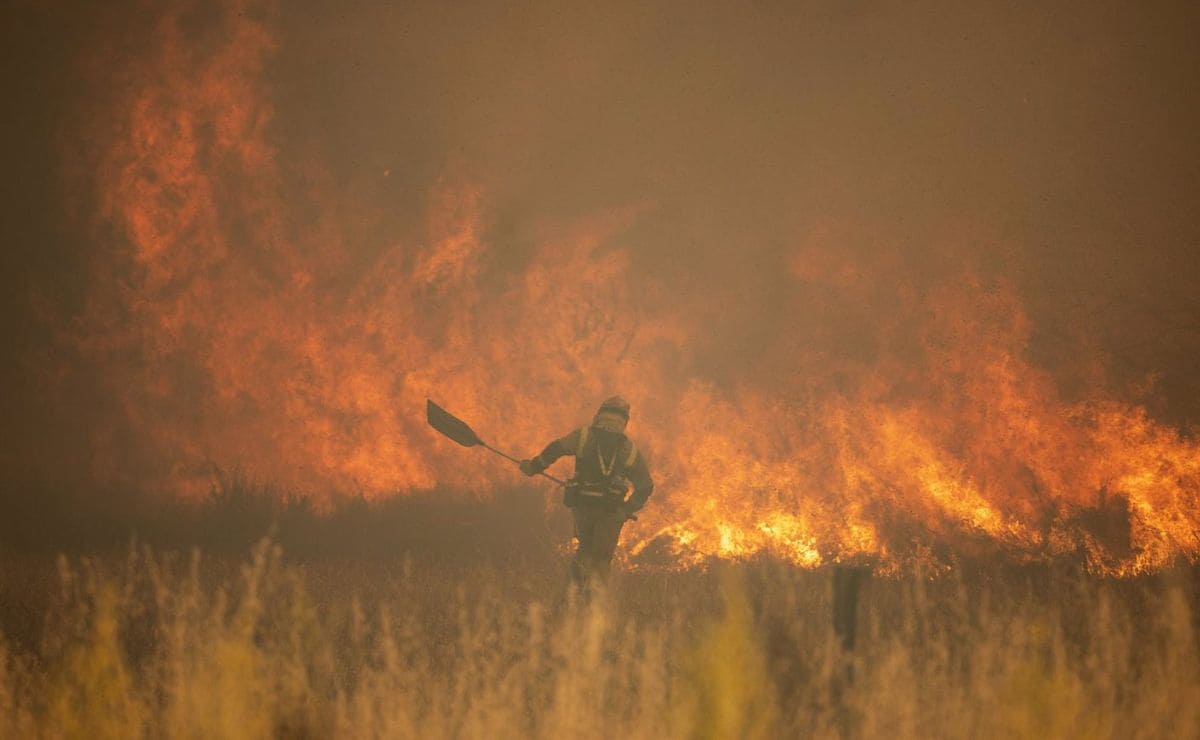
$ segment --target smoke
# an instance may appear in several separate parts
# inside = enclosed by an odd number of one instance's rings
[[[863,555],[888,559],[926,546],[997,547],[1029,557],[1083,550],[1096,568],[1143,569],[1194,552],[1195,446],[1178,431],[1200,412],[1190,394],[1197,218],[1184,206],[1195,189],[1196,124],[1194,9],[1005,9],[894,3],[566,8],[560,4],[355,7],[228,2],[92,9],[70,60],[39,74],[61,85],[54,105],[56,188],[29,210],[62,215],[70,239],[59,262],[24,269],[19,306],[37,329],[19,348],[11,375],[29,396],[9,427],[39,430],[20,458],[41,477],[188,495],[208,490],[215,469],[237,467],[311,497],[352,490],[376,497],[446,486],[482,494],[510,471],[484,466],[431,434],[419,413],[431,396],[519,455],[585,421],[598,400],[617,391],[634,401],[633,432],[656,465],[660,504],[633,552],[682,559],[773,550],[802,563]],[[1128,532],[1121,546],[1101,541],[1095,515]],[[73,14],[27,10],[47,29]]]

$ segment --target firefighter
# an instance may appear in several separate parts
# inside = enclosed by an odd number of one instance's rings
[[[569,481],[564,493],[564,504],[572,510],[578,546],[571,567],[571,577],[582,586],[592,579],[604,580],[624,522],[644,506],[653,489],[653,483],[644,457],[624,432],[630,416],[630,404],[617,395],[601,403],[590,425],[579,428],[550,443],[538,456],[520,463],[520,470],[528,476],[538,475],[559,458],[569,454],[575,456],[575,476]],[[626,498],[630,482],[633,486],[633,494]]]

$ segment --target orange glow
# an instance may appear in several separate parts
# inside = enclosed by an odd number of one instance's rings
[[[427,396],[469,421],[484,438],[518,455],[533,455],[550,439],[587,420],[599,399],[618,392],[633,403],[631,433],[651,460],[659,491],[624,541],[629,564],[687,565],[767,554],[807,567],[838,560],[871,562],[885,568],[942,558],[937,552],[1001,554],[1023,561],[1078,555],[1098,573],[1135,574],[1200,554],[1200,446],[1139,408],[1096,391],[1082,400],[1063,398],[1052,376],[1028,359],[1029,322],[1013,287],[965,267],[932,291],[915,291],[899,263],[855,264],[832,246],[799,242],[779,267],[795,294],[770,321],[777,336],[745,375],[705,373],[700,350],[720,346],[708,320],[725,298],[636,274],[637,256],[621,244],[629,213],[603,213],[587,224],[553,227],[518,265],[495,266],[505,249],[486,228],[494,206],[485,186],[446,181],[428,186],[425,224],[419,236],[367,237],[370,207],[323,186],[290,187],[298,177],[272,143],[273,115],[262,73],[275,43],[263,23],[230,12],[217,47],[201,54],[186,48],[172,16],[164,20],[143,75],[110,106],[121,123],[99,163],[99,220],[114,232],[113,249],[96,257],[96,291],[82,322],[79,347],[102,368],[154,485],[191,496],[208,490],[212,465],[243,467],[253,475],[314,497],[353,490],[375,497],[439,488],[477,493],[522,483],[511,466],[441,440],[423,421]],[[850,340],[819,319],[861,309],[864,351],[840,352]],[[98,473],[118,477],[116,433],[97,430]]]

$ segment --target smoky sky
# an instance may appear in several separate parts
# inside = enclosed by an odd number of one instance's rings
[[[481,179],[495,196],[494,239],[512,255],[537,238],[537,224],[616,208],[641,209],[626,238],[645,272],[738,301],[762,302],[762,310],[730,312],[753,318],[718,334],[744,344],[766,331],[778,255],[823,227],[853,231],[845,246],[870,262],[876,249],[899,246],[921,270],[963,261],[1004,274],[1021,288],[1038,329],[1039,346],[1049,364],[1069,362],[1069,344],[1085,333],[1114,353],[1125,374],[1176,373],[1164,384],[1183,418],[1192,414],[1186,377],[1195,364],[1181,345],[1194,343],[1197,150],[1196,12],[1185,5],[912,3],[642,4],[595,7],[536,4],[455,4],[454,9],[370,6],[281,13],[279,128],[284,138],[321,151],[336,178],[377,188],[399,217],[423,186],[457,167]],[[1145,343],[1146,328],[1158,326],[1164,341]]]
[[[673,294],[711,294],[711,342],[695,354],[704,375],[723,382],[755,371],[754,358],[789,328],[774,318],[787,289],[779,277],[786,254],[824,234],[863,265],[899,260],[920,286],[949,279],[963,267],[1011,281],[1031,317],[1034,356],[1070,393],[1080,353],[1103,357],[1115,387],[1173,425],[1188,426],[1200,418],[1194,380],[1200,331],[1197,309],[1200,131],[1200,11],[1192,3],[903,3],[897,2],[717,3],[307,3],[258,8],[274,40],[262,79],[272,108],[270,139],[297,199],[316,188],[350,194],[348,258],[366,263],[396,239],[416,238],[432,185],[444,180],[475,183],[488,195],[489,269],[500,275],[524,270],[552,225],[604,217],[622,221],[621,242],[633,259],[630,288],[649,309],[670,307]],[[95,288],[94,256],[113,247],[89,180],[104,106],[136,78],[158,10],[153,3],[43,4],[18,2],[4,26],[6,96],[3,251],[5,473],[12,481],[54,477],[89,454],[85,429],[112,410],[76,357],[61,345]],[[182,25],[195,50],[220,41],[214,17],[241,9],[195,2]]]

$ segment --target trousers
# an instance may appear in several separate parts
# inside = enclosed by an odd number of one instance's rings
[[[611,560],[619,540],[620,533],[625,521],[624,515],[608,506],[591,504],[580,504],[572,508],[576,537],[578,541],[576,552],[571,567],[571,575],[574,580],[581,583],[591,580],[604,580],[608,574]]]

